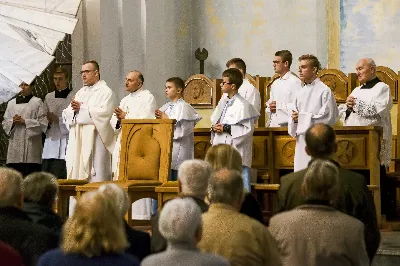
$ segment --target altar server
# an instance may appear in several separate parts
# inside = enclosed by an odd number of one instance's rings
[[[48,124],[44,105],[41,99],[32,95],[32,91],[35,83],[27,84],[23,82],[20,86],[22,90],[18,96],[8,102],[6,110],[4,114],[4,118],[2,125],[5,132],[9,137],[9,142],[6,162],[7,166],[21,172],[23,176],[41,170],[42,140],[42,134],[46,131]]]
[[[313,55],[307,54],[299,57],[299,70],[300,78],[303,82],[303,86],[296,95],[292,112],[292,119],[289,119],[288,129],[288,133],[292,136],[296,138],[296,144],[294,160],[294,170],[295,172],[306,168],[311,158],[306,152],[305,135],[306,130],[315,123],[323,123],[333,125],[336,123],[338,116],[338,109],[334,95],[329,87],[327,86],[319,79],[317,75],[320,65],[318,58]]]
[[[42,166],[42,170],[53,174],[58,178],[65,179],[67,176],[65,157],[69,131],[63,122],[62,117],[62,111],[67,108],[72,99],[73,95],[72,91],[68,86],[68,80],[69,76],[68,71],[64,68],[60,67],[55,70],[53,77],[56,90],[47,94],[44,101],[46,108],[49,125],[46,132],[46,137],[43,150],[42,159],[43,159]]]
[[[243,83],[242,84],[238,90],[238,93],[251,104],[252,104],[257,111],[260,112],[261,106],[261,100],[259,91],[252,85],[246,77],[246,65],[244,61],[240,58],[233,58],[226,63],[226,67],[239,69],[242,74],[243,79]]]
[[[291,116],[291,112],[293,108],[293,104],[297,92],[301,91],[301,80],[290,71],[290,67],[292,63],[292,55],[290,51],[286,50],[282,50],[275,53],[275,57],[273,61],[274,72],[280,76],[272,84],[270,94],[270,98],[266,104],[266,113],[268,116],[268,120],[266,124],[267,127],[285,127],[288,125],[288,121]]]
[[[144,77],[140,71],[132,70],[127,75],[125,81],[125,90],[130,93],[122,99],[119,106],[115,109],[110,122],[112,127],[118,135],[116,145],[113,154],[113,164],[114,180],[119,180],[119,168],[121,133],[121,119],[154,119],[155,117],[154,113],[157,105],[155,98],[150,91],[143,88],[144,81]],[[136,220],[149,220],[151,215],[151,198],[146,198],[134,202],[132,206],[132,218]]]
[[[211,130],[211,141],[212,145],[223,144],[229,144],[236,148],[242,156],[242,164],[243,171],[242,175],[244,180],[244,186],[247,191],[251,191],[250,178],[250,169],[252,162],[252,152],[254,125],[260,114],[255,108],[238,93],[238,90],[242,84],[243,80],[243,76],[241,72],[235,68],[231,68],[224,71],[222,75],[223,79],[221,85],[222,91],[224,94],[213,112],[211,116],[211,121],[212,125]]]
[[[171,173],[170,180],[175,181],[177,180],[178,169],[181,163],[186,160],[190,160],[194,159],[194,134],[193,130],[196,124],[201,118],[192,106],[184,101],[182,97],[185,86],[183,80],[178,77],[173,77],[166,80],[165,90],[166,94],[170,101],[162,106],[159,110],[156,110],[155,115],[157,119],[176,119],[176,123],[174,127]]]
[[[90,182],[98,182],[111,180],[111,157],[115,144],[115,137],[114,132],[109,122],[113,113],[114,108],[117,104],[113,91],[109,88],[104,80],[100,80],[100,70],[97,61],[88,61],[82,65],[81,73],[84,87],[79,90],[70,104],[63,112],[63,119],[69,130],[69,138],[66,155],[67,175],[67,179],[74,179],[87,180]]]

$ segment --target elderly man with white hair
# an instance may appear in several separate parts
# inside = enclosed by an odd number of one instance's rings
[[[178,185],[180,189],[181,193],[180,197],[188,197],[193,199],[200,208],[202,214],[208,210],[208,205],[204,201],[207,192],[208,182],[210,177],[212,173],[212,169],[209,163],[202,160],[185,160],[180,166],[178,170]],[[159,215],[154,215],[151,220],[152,226],[151,249],[152,253],[160,252],[166,249],[167,245],[165,238],[159,233],[158,223]]]
[[[20,253],[24,260],[24,265],[36,265],[39,256],[48,250],[58,247],[58,236],[51,230],[41,225],[36,224],[31,221],[26,213],[22,211],[23,203],[22,176],[19,172],[8,168],[0,167],[0,240],[11,246]]]
[[[148,257],[143,260],[141,265],[145,266],[158,265],[168,266],[183,265],[199,266],[203,265],[214,266],[224,266],[230,264],[223,258],[213,254],[202,253],[196,246],[197,242],[201,240],[202,236],[202,225],[201,210],[197,203],[192,198],[177,198],[166,203],[160,214],[159,221],[159,229],[161,233],[167,241],[169,247],[165,251]]]
[[[389,218],[395,215],[396,204],[395,201],[395,189],[390,193],[388,193],[391,185],[387,184],[386,172],[386,168],[390,166],[391,162],[392,148],[392,136],[391,109],[393,104],[390,87],[379,79],[376,74],[376,65],[373,59],[369,58],[363,58],[358,61],[356,65],[356,74],[361,85],[355,88],[348,97],[345,104],[340,105],[341,119],[345,126],[369,126],[373,125],[383,127],[383,135],[380,153],[382,196],[382,210]]]
[[[120,211],[122,220],[124,220],[127,239],[130,245],[125,251],[137,257],[141,261],[142,259],[150,254],[150,236],[148,233],[136,230],[132,228],[128,225],[124,219],[124,217],[128,210],[129,206],[129,200],[127,192],[115,183],[108,183],[100,186],[99,191],[101,192],[109,198],[112,198],[118,207]]]
[[[290,211],[284,212],[271,217],[269,229],[277,242],[280,253],[282,257],[283,265],[313,266],[322,265],[354,265],[371,265],[367,253],[364,238],[364,224],[357,219],[341,212],[337,210],[331,205],[337,198],[339,187],[339,169],[337,165],[330,160],[320,159],[315,159],[310,164],[305,174],[302,186],[302,192],[306,200],[306,203]]]

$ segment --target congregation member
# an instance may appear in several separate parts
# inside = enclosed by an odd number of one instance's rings
[[[271,218],[269,228],[277,242],[278,248],[282,258],[283,265],[314,266],[324,265],[359,266],[371,265],[366,250],[364,238],[364,226],[362,222],[354,218],[335,209],[332,204],[336,199],[339,188],[339,169],[336,163],[329,160],[315,159],[310,164],[304,175],[302,183],[302,193],[305,199],[303,204],[290,211],[284,212],[276,215]]]
[[[247,68],[245,62],[240,58],[232,58],[226,63],[226,67],[229,68],[234,68],[239,69],[239,70],[242,74],[243,82],[238,91],[239,94],[252,105],[253,105],[255,109],[259,112],[260,112],[261,108],[261,99],[259,91],[254,87],[246,77],[246,70]]]
[[[100,69],[97,61],[88,61],[82,65],[81,71],[83,86],[76,94],[68,107],[63,110],[63,120],[69,130],[69,139],[66,153],[67,179],[72,179],[87,180],[90,182],[97,182],[106,181],[111,179],[111,157],[115,144],[115,137],[114,132],[109,122],[116,104],[116,100],[113,91],[109,88],[104,80],[100,80]]]
[[[42,160],[42,171],[54,174],[58,178],[63,179],[67,178],[67,172],[66,168],[65,157],[69,131],[63,122],[62,115],[62,111],[69,106],[73,96],[72,90],[68,87],[69,81],[69,76],[68,71],[64,68],[60,67],[55,70],[53,77],[56,90],[47,94],[44,101],[47,113],[47,118],[49,122],[49,125],[45,134],[46,136],[43,149]]]
[[[21,172],[24,177],[33,172],[41,171],[42,155],[43,148],[42,143],[42,134],[47,130],[48,122],[46,118],[46,114],[45,107],[41,99],[33,96],[32,92],[34,88],[35,82],[34,80],[31,84],[27,84],[24,82],[20,85],[21,91],[17,97],[8,102],[2,123],[5,134],[9,137],[8,146],[7,158],[6,162],[7,166]]]
[[[306,168],[311,158],[305,151],[305,133],[308,128],[314,124],[319,123],[325,123],[333,126],[336,122],[338,117],[338,109],[334,95],[330,88],[323,83],[318,77],[318,72],[321,67],[320,63],[317,57],[310,54],[299,56],[299,73],[303,86],[296,95],[294,103],[291,117],[288,124],[288,131],[289,135],[296,138],[296,143],[294,161],[294,170],[295,172]]]
[[[0,167],[0,240],[13,248],[21,255],[26,266],[36,265],[38,258],[45,252],[58,246],[58,236],[51,230],[41,225],[33,223],[27,214],[22,210],[23,206],[23,194],[22,181],[23,181],[21,173],[9,168]]]
[[[361,85],[355,88],[347,98],[346,103],[340,106],[342,112],[341,119],[345,126],[382,126],[383,132],[380,154],[380,160],[381,166],[380,170],[382,190],[381,192],[382,200],[382,211],[386,214],[387,218],[391,218],[395,216],[396,208],[396,188],[388,182],[386,175],[386,168],[390,166],[391,162],[392,148],[392,134],[391,111],[393,103],[390,87],[379,79],[376,75],[376,65],[373,59],[369,58],[363,58],[358,61],[356,65],[356,74]]]
[[[178,198],[167,202],[160,213],[159,224],[159,230],[162,235],[167,241],[168,248],[165,251],[152,255],[144,259],[141,266],[156,266],[161,265],[166,266],[185,265],[200,266],[204,265],[211,266],[226,266],[230,265],[227,260],[220,256],[202,252],[195,246],[203,238],[201,210],[197,203],[192,198]]]
[[[255,220],[243,214],[239,213],[243,198],[243,182],[240,171],[225,169],[220,169],[213,174],[209,183],[208,196],[211,204],[208,211],[202,215],[203,221],[203,235],[198,247],[204,252],[208,252],[220,255],[227,259],[232,266],[253,265],[251,266],[272,265],[281,265],[281,259],[276,244],[267,227]]]
[[[187,160],[182,163],[179,168],[178,173],[178,183],[180,194],[179,196],[183,198],[189,198],[193,200],[199,207],[202,213],[206,212],[208,209],[208,205],[205,203],[205,199],[207,192],[208,183],[212,173],[212,170],[210,166],[207,162],[200,160]],[[155,253],[163,251],[167,248],[167,242],[159,230],[159,216],[157,213],[151,220],[152,229],[151,244],[151,251]]]
[[[368,189],[364,176],[355,172],[342,168],[339,163],[334,160],[334,154],[337,149],[335,130],[329,125],[319,123],[314,125],[307,130],[305,135],[306,147],[306,151],[312,158],[311,162],[317,159],[321,159],[328,160],[338,168],[339,173],[337,189],[337,195],[332,204],[336,209],[357,219],[364,223],[364,236],[368,255],[371,261],[376,253],[380,243],[380,233],[377,224],[376,210],[371,192]],[[302,193],[302,187],[308,167],[307,169],[290,174],[281,178],[281,183],[278,191],[277,212],[288,211],[306,203],[306,199]]]
[[[44,172],[37,172],[29,175],[23,180],[23,190],[24,200],[23,209],[24,211],[34,223],[40,224],[52,230],[57,234],[61,233],[62,225],[62,218],[53,211],[53,207],[56,201],[56,197],[58,192],[57,178],[52,174]]]
[[[241,86],[243,82],[243,74],[237,69],[231,68],[224,71],[222,75],[223,80],[221,84],[222,91],[224,94],[213,112],[211,116],[211,145],[224,144],[229,144],[236,148],[239,152],[242,158],[242,170],[245,189],[249,192],[251,191],[251,174],[252,152],[254,125],[260,114],[253,106],[238,93],[238,90]]]
[[[183,93],[185,86],[184,81],[178,77],[173,77],[166,80],[165,90],[166,94],[170,101],[162,106],[162,107],[154,112],[157,119],[176,119],[176,124],[174,125],[173,144],[170,181],[176,181],[177,179],[178,169],[181,163],[186,160],[190,160],[194,158],[194,134],[193,130],[197,122],[201,120],[201,118],[192,106],[183,100]]]
[[[214,171],[224,168],[230,169],[238,171],[242,171],[242,159],[240,153],[234,148],[230,145],[224,144],[219,144],[214,146],[213,146],[208,149],[204,160],[209,163]],[[257,200],[252,194],[246,191],[244,197],[240,210],[240,213],[244,214],[260,222],[260,223],[264,223],[264,220],[260,203]]]
[[[75,212],[68,219],[63,229],[62,240],[60,248],[49,251],[39,258],[38,266],[89,266],[93,265],[112,266],[135,266],[140,264],[137,258],[130,254],[126,254],[125,251],[129,244],[126,237],[124,225],[121,216],[120,211],[114,201],[98,191],[91,191],[83,194],[77,202]]]
[[[265,127],[287,127],[289,118],[290,118],[293,105],[296,95],[301,89],[301,80],[290,71],[290,68],[293,60],[291,52],[287,50],[276,51],[273,62],[274,72],[280,76],[272,83],[270,91],[270,98],[266,104],[266,113],[268,116],[268,120]]]
[[[124,224],[126,234],[129,245],[129,247],[124,251],[135,256],[141,261],[142,259],[150,254],[150,236],[148,233],[133,229],[125,220],[124,217],[127,213],[129,206],[129,198],[127,192],[115,183],[108,183],[100,186],[99,191],[105,195],[109,199],[115,202],[119,210],[120,216]]]

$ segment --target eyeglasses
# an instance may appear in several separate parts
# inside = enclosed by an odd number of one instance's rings
[[[81,75],[85,73],[86,74],[87,74],[93,71],[97,71],[95,70],[82,70],[84,71],[80,71],[80,73]]]
[[[233,83],[227,82],[223,82],[225,81],[221,82],[222,86],[225,86],[223,85],[227,84],[231,85]]]

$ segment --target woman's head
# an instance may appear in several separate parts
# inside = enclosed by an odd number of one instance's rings
[[[230,145],[224,144],[221,144],[210,147],[208,150],[205,157],[205,161],[209,163],[213,169],[215,171],[219,169],[225,168],[235,170],[242,172],[242,159],[240,153],[234,148]]]

